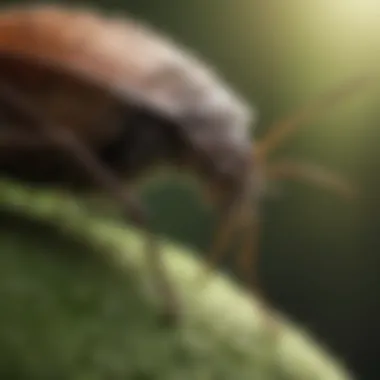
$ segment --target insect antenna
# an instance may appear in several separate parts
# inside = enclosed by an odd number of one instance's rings
[[[31,100],[10,85],[3,82],[0,85],[0,101],[12,110],[23,116],[28,121],[25,126],[32,130],[32,134],[25,135],[22,130],[17,132],[21,138],[17,142],[17,134],[12,135],[8,142],[14,144],[17,149],[28,144],[28,135],[36,135],[31,145],[34,145],[39,137],[44,145],[50,145],[65,154],[86,173],[96,186],[102,189],[120,203],[124,211],[124,216],[146,232],[146,253],[147,261],[153,276],[153,280],[165,304],[163,316],[171,321],[177,317],[178,311],[177,301],[167,280],[160,260],[158,242],[150,230],[146,214],[141,204],[111,171],[99,161],[90,149],[76,137],[75,133],[47,117],[43,111],[38,110]]]
[[[237,231],[242,232],[241,246],[240,253],[237,257],[240,271],[248,288],[264,299],[260,288],[258,275],[256,271],[259,252],[261,225],[260,208],[265,192],[265,182],[274,179],[296,179],[306,181],[334,191],[348,199],[353,199],[358,193],[354,186],[337,174],[318,166],[295,161],[288,159],[284,159],[268,163],[268,156],[282,144],[303,125],[324,113],[327,109],[337,104],[347,96],[354,93],[362,87],[371,82],[370,77],[359,77],[327,93],[321,95],[317,100],[310,103],[301,109],[296,110],[293,114],[274,123],[267,134],[260,141],[253,143],[253,163],[255,180],[252,185],[250,194],[242,194],[236,202],[227,208],[228,212],[224,211],[220,217],[208,259],[208,268],[215,268],[224,251],[229,246],[233,233]]]
[[[338,174],[318,165],[303,162],[295,161],[291,159],[280,159],[268,165],[266,172],[266,180],[282,180],[286,179],[299,180],[313,184],[336,193],[347,200],[354,200],[358,195],[359,191],[354,184],[350,183]]]
[[[283,143],[303,126],[305,122],[308,122],[325,113],[330,108],[340,103],[344,97],[354,94],[361,88],[373,82],[373,78],[368,76],[363,76],[349,81],[327,93],[322,94],[319,98],[314,101],[307,104],[302,108],[297,110],[293,113],[286,117],[281,119],[270,126],[267,133],[262,139],[255,143],[255,156],[261,158],[261,160],[266,158]]]
[[[335,89],[327,93],[322,94],[318,99],[297,110],[289,116],[276,122],[269,128],[269,132],[260,140],[254,144],[254,156],[256,168],[261,174],[261,179],[266,182],[275,179],[296,179],[305,181],[336,192],[343,197],[350,200],[354,198],[358,193],[357,189],[350,183],[339,175],[317,165],[313,165],[295,161],[290,159],[281,159],[271,163],[267,162],[270,155],[293,134],[306,123],[326,112],[331,107],[338,104],[347,96],[352,95],[367,84],[371,83],[371,78],[366,76],[354,79]],[[257,261],[257,257],[250,260],[246,256],[253,255],[258,255],[260,220],[259,216],[256,211],[256,218],[251,222],[256,241],[255,244],[256,249],[249,251],[250,247],[243,249],[242,256],[242,268],[246,267],[246,263],[250,264]]]

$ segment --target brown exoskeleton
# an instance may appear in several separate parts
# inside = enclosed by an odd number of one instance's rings
[[[253,256],[255,237],[256,209],[261,187],[260,173],[264,176],[292,175],[297,166],[289,163],[285,166],[266,166],[265,159],[269,150],[278,144],[286,134],[300,124],[313,108],[282,124],[260,143],[252,145],[250,128],[254,121],[252,109],[229,88],[213,70],[172,42],[141,23],[128,18],[106,17],[93,11],[50,6],[8,8],[0,13],[0,174],[38,183],[58,184],[75,188],[101,188],[122,204],[127,216],[144,229],[149,230],[147,218],[132,190],[133,183],[149,169],[164,163],[190,170],[200,178],[213,204],[220,213],[220,223],[210,255],[216,261],[229,241],[234,231],[245,229],[242,258],[246,260]],[[176,298],[160,266],[156,243],[148,230],[148,259],[166,304],[164,309],[171,314],[177,314]]]

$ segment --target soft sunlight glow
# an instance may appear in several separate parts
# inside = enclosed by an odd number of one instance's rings
[[[372,75],[377,78],[379,74],[380,60],[380,0],[320,0],[314,4],[316,8],[314,14],[309,13],[310,27],[314,36],[314,47],[318,55],[326,64],[325,74],[331,73],[331,76],[336,78],[341,74],[345,76],[359,75]],[[367,92],[367,97],[373,96],[373,93]],[[359,95],[355,99],[363,98]],[[363,104],[358,104],[361,109]],[[317,65],[321,65],[320,61]]]
[[[368,38],[371,33],[375,33],[379,31],[380,21],[380,0],[339,0],[327,1],[325,0],[318,3],[324,8],[325,16],[335,23],[335,27],[342,32],[345,32],[352,37],[361,38],[367,37]],[[371,37],[378,39],[378,35]]]
[[[339,12],[341,12],[343,17],[350,17],[353,22],[361,22],[368,17],[372,17],[380,14],[380,4],[379,0],[336,0],[332,1],[329,1],[328,5],[331,9],[335,9]]]

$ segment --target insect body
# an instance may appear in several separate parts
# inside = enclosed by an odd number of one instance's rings
[[[3,174],[12,175],[32,181],[85,185],[93,180],[123,202],[127,212],[133,211],[138,223],[145,223],[135,201],[131,200],[128,185],[147,169],[163,161],[176,165],[187,166],[201,177],[208,188],[219,192],[212,195],[219,205],[229,206],[248,193],[252,154],[249,136],[250,110],[210,69],[153,31],[132,20],[104,17],[94,12],[53,7],[10,8],[0,13],[0,52],[1,138],[0,169]],[[82,174],[83,169],[87,169],[88,177]],[[121,181],[127,182],[127,186],[121,186]]]
[[[32,181],[76,187],[102,188],[123,204],[126,214],[142,227],[147,228],[147,220],[132,192],[133,182],[149,169],[164,163],[190,170],[197,175],[221,215],[211,255],[217,258],[230,239],[234,229],[246,228],[244,248],[245,255],[253,249],[254,237],[252,230],[259,186],[256,165],[263,160],[256,154],[250,139],[251,127],[255,120],[254,112],[211,68],[166,38],[140,23],[128,18],[107,17],[93,11],[69,9],[55,6],[39,6],[27,8],[10,8],[0,13],[0,173]],[[148,250],[150,260],[168,307],[173,313],[175,298],[159,265],[156,245],[149,233]]]

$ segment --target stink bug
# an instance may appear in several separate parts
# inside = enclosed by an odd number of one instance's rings
[[[261,196],[261,182],[266,177],[294,174],[295,164],[279,167],[267,166],[265,160],[269,151],[281,142],[284,136],[319,109],[313,107],[276,127],[273,133],[259,143],[251,143],[251,127],[255,122],[255,114],[252,108],[232,90],[212,68],[166,37],[140,22],[128,17],[105,16],[96,11],[55,6],[33,6],[4,9],[0,14],[0,110],[1,114],[0,145],[0,171],[2,175],[33,182],[66,186],[75,189],[103,189],[122,205],[125,215],[148,231],[148,258],[165,302],[165,310],[171,314],[177,314],[176,297],[160,266],[157,244],[149,230],[149,223],[140,203],[134,194],[133,186],[140,177],[161,164],[167,164],[194,172],[213,205],[221,215],[210,257],[217,262],[235,230],[245,228],[242,258],[253,258],[257,202]],[[343,96],[340,89],[335,98]],[[351,91],[356,85],[342,91]],[[319,176],[319,182],[327,176]]]

